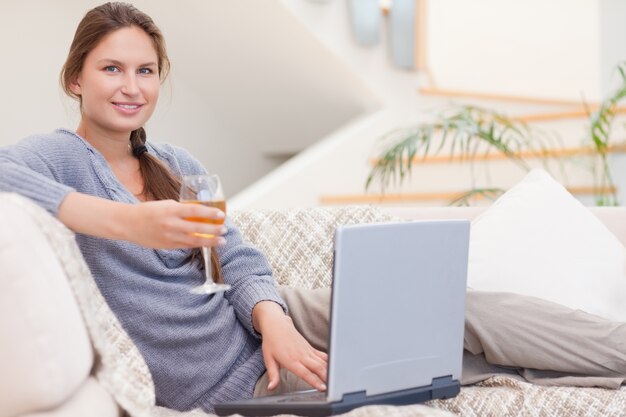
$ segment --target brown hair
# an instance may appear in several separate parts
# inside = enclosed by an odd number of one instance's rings
[[[60,77],[61,86],[67,95],[81,101],[81,97],[72,92],[70,86],[78,77],[88,54],[93,50],[106,35],[123,28],[134,27],[140,28],[151,38],[158,57],[158,71],[161,82],[166,79],[170,69],[170,63],[167,53],[163,36],[160,30],[149,16],[130,4],[121,2],[109,2],[89,10],[79,24],[75,33],[66,61],[63,66]],[[148,152],[132,152],[139,160],[140,170],[144,183],[142,194],[149,200],[160,200],[169,199],[178,200],[181,182],[162,161]],[[145,128],[141,127],[130,133],[130,145],[133,151],[145,145],[146,139]],[[213,275],[216,280],[221,281],[221,273],[220,264],[216,252],[212,250],[211,259]],[[200,249],[192,251],[191,260],[199,260]]]

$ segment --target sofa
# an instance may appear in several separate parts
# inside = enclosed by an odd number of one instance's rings
[[[200,410],[178,412],[155,406],[154,389],[150,374],[140,355],[102,298],[75,243],[73,233],[42,209],[23,197],[8,193],[0,193],[0,263],[3,272],[0,287],[0,417],[33,416],[60,417],[89,416],[94,417],[133,416],[204,416]],[[340,224],[387,221],[393,219],[475,219],[486,208],[419,207],[350,207],[244,211],[228,213],[246,238],[266,253],[279,284],[315,288],[329,285],[332,260],[332,238],[335,227]],[[626,388],[608,389],[591,387],[541,386],[505,376],[495,376],[474,385],[464,387],[456,398],[403,407],[371,406],[351,411],[347,416],[527,416],[610,416],[626,415]],[[626,207],[613,208],[595,208],[591,210],[622,243],[626,245]]]

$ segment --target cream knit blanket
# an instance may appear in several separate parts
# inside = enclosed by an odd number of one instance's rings
[[[0,198],[19,206],[33,217],[51,243],[66,273],[81,310],[97,355],[94,371],[96,378],[130,416],[207,416],[203,412],[196,410],[182,413],[155,406],[154,386],[148,369],[140,354],[103,299],[74,240],[74,234],[43,210],[25,198],[16,195],[2,194]],[[246,238],[267,254],[278,283],[306,288],[315,288],[330,285],[333,235],[336,225],[389,220],[387,216],[372,207],[348,207],[333,209],[295,209],[233,213],[231,217]],[[345,415],[353,417],[388,416],[397,417],[426,417],[451,416],[450,412],[463,416],[626,416],[626,389],[612,390],[592,388],[542,387],[503,377],[496,377],[472,387],[464,387],[455,399],[432,401],[428,404],[401,407],[371,406],[355,410]]]

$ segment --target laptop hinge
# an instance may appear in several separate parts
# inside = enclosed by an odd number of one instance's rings
[[[432,388],[438,388],[444,386],[448,386],[453,383],[453,379],[451,375],[441,377],[433,378],[432,381]]]
[[[431,398],[438,398],[442,399],[455,397],[460,391],[460,385],[459,381],[453,379],[451,375],[448,376],[440,377],[432,379],[431,392]]]

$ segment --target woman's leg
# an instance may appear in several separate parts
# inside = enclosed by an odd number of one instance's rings
[[[554,303],[537,298],[509,293],[494,293],[468,290],[465,319],[465,349],[475,355],[483,354],[489,364],[526,369],[519,371],[527,380],[558,386],[560,378],[563,384],[577,385],[614,386],[617,380],[617,387],[626,377],[626,323],[617,323]],[[464,377],[471,379],[470,370],[464,366]]]
[[[288,306],[289,315],[293,321],[296,328],[312,346],[321,351],[327,352],[328,348],[329,326],[330,298],[331,293],[330,288],[324,288],[308,290],[282,286],[278,288],[280,294]]]

